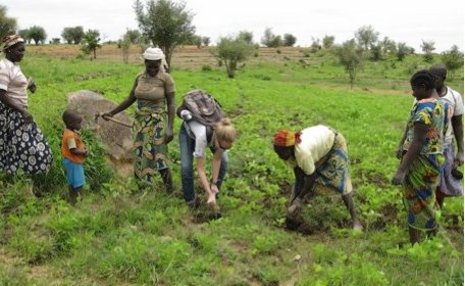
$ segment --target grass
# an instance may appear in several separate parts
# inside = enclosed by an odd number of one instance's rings
[[[305,59],[312,63],[308,68],[293,60],[269,63],[265,59],[240,70],[236,79],[227,79],[225,72],[215,67],[201,71],[185,69],[174,70],[178,105],[183,93],[194,87],[207,89],[221,102],[227,115],[231,117],[240,132],[240,138],[230,153],[230,168],[220,199],[223,216],[220,220],[200,223],[202,219],[191,213],[181,198],[179,189],[174,195],[163,194],[160,182],[154,192],[138,193],[134,179],[114,176],[102,157],[102,148],[90,132],[85,137],[94,153],[85,164],[94,182],[83,200],[74,209],[63,200],[66,187],[60,164],[61,113],[66,105],[66,94],[81,89],[97,90],[110,100],[119,102],[125,98],[141,65],[126,65],[113,62],[58,59],[37,55],[25,58],[22,68],[26,75],[33,75],[39,88],[31,98],[31,110],[52,146],[56,160],[51,173],[41,182],[48,182],[47,195],[38,199],[31,194],[29,182],[22,177],[12,183],[0,182],[0,285],[463,285],[463,198],[448,199],[443,213],[443,231],[435,238],[415,247],[409,247],[400,191],[389,183],[398,163],[394,156],[412,101],[408,89],[409,69],[413,64],[427,66],[418,58],[410,58],[404,63],[388,60],[377,63],[368,63],[360,74],[354,89],[350,89],[344,71],[331,57],[312,54]],[[318,123],[327,124],[337,129],[347,138],[357,207],[366,228],[363,233],[353,233],[350,229],[349,217],[340,199],[335,195],[316,197],[308,213],[315,226],[312,236],[286,231],[283,224],[292,173],[276,156],[271,147],[272,134],[279,128],[301,129]],[[176,140],[169,144],[175,181],[180,189],[178,144]],[[463,92],[463,78],[451,82],[454,88]],[[175,132],[180,127],[177,118]]]

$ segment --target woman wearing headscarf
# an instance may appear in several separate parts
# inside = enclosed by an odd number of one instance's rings
[[[41,131],[33,120],[32,116],[28,110],[28,97],[27,90],[35,92],[36,86],[32,79],[28,80],[22,72],[19,63],[23,58],[25,53],[25,41],[19,35],[8,35],[3,40],[3,50],[5,57],[0,60],[0,170],[9,174],[13,174],[20,170],[27,174],[34,175],[48,171],[52,161],[52,155],[51,150]]]
[[[351,216],[354,229],[361,230],[363,227],[356,214],[355,207],[352,198],[352,187],[351,178],[349,172],[349,161],[345,137],[341,134],[326,126],[322,125],[317,125],[305,129],[299,132],[294,132],[287,130],[280,130],[274,136],[274,150],[281,159],[284,160],[293,168],[295,176],[295,182],[288,210],[288,227],[298,222],[292,221],[294,216],[302,205],[305,197],[313,191],[316,184],[319,184],[329,188],[340,194]]]
[[[167,66],[164,53],[158,48],[147,48],[143,54],[145,65],[145,70],[141,73],[137,75],[129,95],[126,99],[110,112],[103,114],[103,118],[107,119],[124,110],[136,102],[135,121],[134,119],[133,130],[135,137],[133,148],[135,157],[134,169],[135,177],[149,187],[153,181],[153,177],[156,171],[160,173],[167,192],[171,192],[173,188],[171,172],[169,168],[167,144],[173,139],[173,127],[175,112],[175,85],[173,79],[166,71]]]

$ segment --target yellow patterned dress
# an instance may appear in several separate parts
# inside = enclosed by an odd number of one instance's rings
[[[134,168],[135,176],[139,179],[146,183],[151,184],[155,172],[164,169],[169,168],[168,149],[165,143],[165,134],[167,122],[166,94],[174,91],[174,83],[170,75],[160,71],[154,78],[144,73],[138,76],[138,81],[135,89],[134,94],[137,99],[137,109],[135,113],[135,118],[133,126],[133,133],[135,138],[133,148],[135,157]]]

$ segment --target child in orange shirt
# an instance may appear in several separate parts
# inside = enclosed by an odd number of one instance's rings
[[[84,144],[79,135],[79,130],[81,129],[82,117],[75,111],[69,109],[64,112],[62,117],[65,124],[66,128],[63,134],[61,149],[63,158],[63,162],[69,187],[69,198],[72,205],[76,203],[78,196],[82,196],[82,188],[85,183],[85,178],[83,165],[84,159],[88,156],[88,152]]]

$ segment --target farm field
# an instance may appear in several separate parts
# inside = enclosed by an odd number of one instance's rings
[[[304,48],[261,49],[239,70],[235,79],[228,79],[224,70],[206,48],[180,47],[173,56],[172,71],[176,84],[178,106],[184,93],[193,88],[204,88],[217,98],[240,132],[240,137],[229,153],[230,167],[219,201],[223,218],[209,222],[200,212],[192,213],[184,203],[180,192],[179,151],[177,137],[180,121],[176,119],[174,140],[169,146],[177,192],[169,196],[161,191],[161,181],[153,192],[140,193],[130,174],[121,176],[105,158],[103,148],[90,130],[82,133],[92,152],[85,165],[89,184],[83,201],[73,208],[63,198],[67,188],[61,165],[59,146],[62,132],[61,114],[65,108],[68,93],[84,89],[96,91],[113,102],[120,102],[127,96],[136,75],[143,67],[137,46],[132,49],[129,64],[124,64],[117,46],[103,46],[94,62],[78,56],[78,46],[55,46],[28,46],[26,56],[21,65],[23,72],[35,78],[38,89],[30,98],[30,110],[53,148],[55,161],[51,172],[41,180],[42,198],[32,196],[29,182],[24,177],[8,183],[0,174],[0,285],[463,285],[463,198],[448,198],[442,213],[440,232],[436,237],[413,247],[409,243],[400,189],[389,184],[398,164],[395,151],[403,132],[412,102],[409,84],[410,75],[418,69],[430,67],[420,56],[409,56],[402,62],[389,58],[379,62],[367,62],[351,90],[347,76],[334,57],[323,52],[311,53]],[[366,228],[360,233],[351,231],[349,217],[340,198],[332,194],[318,196],[307,209],[314,226],[309,235],[285,230],[284,217],[293,177],[291,170],[274,154],[271,143],[273,134],[280,128],[300,129],[320,123],[334,127],[347,137],[356,207]],[[463,94],[463,68],[448,83]]]

